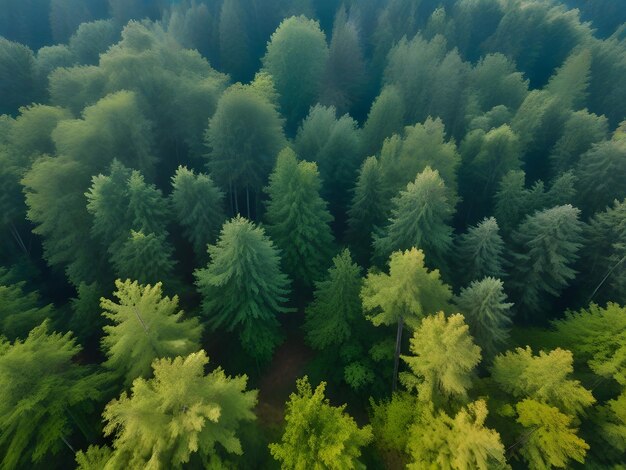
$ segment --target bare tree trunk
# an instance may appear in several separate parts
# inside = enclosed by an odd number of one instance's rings
[[[395,353],[394,360],[394,367],[392,387],[392,391],[395,392],[397,388],[397,383],[399,364],[399,358],[401,347],[402,336],[403,328],[403,319],[401,316],[398,321],[397,332]]]

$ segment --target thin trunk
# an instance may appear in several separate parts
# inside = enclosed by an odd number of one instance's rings
[[[18,245],[22,250],[25,254],[28,254],[28,250],[25,245],[22,238],[18,231],[15,227],[13,223],[12,222],[10,227],[12,234],[16,241]]]
[[[250,211],[250,207],[249,190],[248,185],[246,185],[246,196],[247,212],[247,216],[250,221],[251,219]]]
[[[400,354],[402,337],[403,327],[403,319],[401,316],[398,321],[397,332],[395,353],[394,362],[393,382],[392,387],[392,391],[395,392],[397,388],[397,383],[399,364],[399,358]]]
[[[620,264],[626,260],[626,256],[625,256],[619,260],[607,273],[602,280],[597,286],[591,295],[588,300],[588,304],[591,301],[600,288],[608,278],[611,274]]]

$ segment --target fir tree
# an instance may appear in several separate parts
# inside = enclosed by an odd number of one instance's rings
[[[373,102],[366,121],[363,127],[364,138],[364,146],[368,155],[378,154],[382,146],[385,139],[390,137],[394,134],[398,134],[402,132],[404,121],[404,103],[401,96],[395,86],[385,86]]]
[[[482,279],[484,277],[489,276],[500,278],[504,276],[504,243],[499,233],[498,223],[494,217],[485,219],[475,226],[469,227],[468,231],[459,237],[457,252],[458,264],[461,269],[464,273],[464,278],[466,282]]]

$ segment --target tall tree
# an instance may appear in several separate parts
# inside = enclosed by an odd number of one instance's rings
[[[182,310],[178,310],[178,297],[163,297],[161,282],[154,285],[141,285],[136,281],[125,281],[117,280],[114,295],[119,301],[102,298],[101,303],[103,314],[111,323],[104,327],[105,335],[102,340],[102,346],[108,357],[104,366],[121,376],[125,386],[129,386],[135,378],[148,375],[153,360],[164,357],[186,354],[199,349],[199,342],[202,329],[197,319],[184,319]]]
[[[182,226],[187,238],[192,244],[198,257],[204,257],[207,244],[214,242],[224,221],[224,214],[223,205],[224,193],[217,188],[210,175],[201,173],[197,174],[183,166],[180,166],[171,180],[173,189],[170,197],[178,222]]]
[[[286,149],[279,154],[274,171],[270,176],[269,185],[266,189],[268,197],[266,217],[268,224],[267,231],[282,252],[282,260],[286,273],[301,287],[310,287],[315,280],[320,280],[330,261],[332,251],[333,239],[329,224],[332,220],[325,201],[320,197],[320,180],[316,164],[311,162],[298,162],[293,151]]]
[[[295,129],[298,123],[304,116],[319,95],[319,89],[329,54],[325,36],[318,23],[303,16],[294,16],[284,20],[272,35],[268,44],[266,53],[263,59],[263,66],[272,75],[281,98],[281,107],[284,111],[291,129]]]
[[[469,327],[470,333],[482,350],[484,359],[491,360],[506,343],[509,337],[509,331],[512,324],[511,316],[512,316],[511,308],[513,304],[506,301],[507,299],[502,281],[492,277],[487,277],[483,279],[474,281],[467,287],[463,288],[455,299],[455,303],[463,314]]]
[[[257,400],[257,391],[246,391],[247,376],[229,377],[220,367],[205,375],[205,370],[209,361],[204,350],[182,357],[158,359],[151,364],[155,376],[150,379],[138,378],[133,382],[130,394],[123,392],[119,399],[114,399],[106,406],[103,415],[106,424],[104,428],[105,435],[113,436],[113,452],[107,463],[107,468],[183,468],[183,464],[191,462],[214,468],[224,465],[220,455],[222,450],[229,454],[241,455],[242,449],[237,433],[241,426],[255,419],[253,409]]]
[[[0,448],[2,452],[2,467],[8,469],[30,467],[48,459],[69,444],[76,421],[77,412],[90,410],[93,402],[101,399],[104,382],[102,375],[92,374],[90,367],[78,365],[73,359],[81,350],[70,334],[49,333],[47,321],[31,330],[27,338],[10,343],[4,339],[0,339],[0,385],[4,399],[0,403]]]
[[[367,155],[373,155],[379,153],[385,139],[390,137],[394,134],[400,134],[403,128],[404,120],[404,103],[401,96],[396,87],[392,86],[385,86],[373,102],[363,128],[364,149]]]
[[[35,83],[35,59],[32,50],[22,44],[0,37],[0,94],[3,98],[0,108],[0,114],[16,114],[19,107],[23,105],[27,105],[34,101],[36,97],[33,92],[36,90]]]
[[[273,457],[280,462],[283,469],[320,468],[335,469],[365,469],[365,465],[359,460],[361,449],[373,439],[370,425],[359,428],[355,420],[345,412],[346,405],[335,407],[330,404],[324,393],[326,384],[323,382],[313,391],[307,377],[297,380],[297,392],[291,394],[286,406],[286,427],[280,443],[270,443],[269,448]]]
[[[396,344],[394,364],[393,388],[395,392],[404,322],[414,328],[418,326],[420,320],[427,315],[442,310],[449,311],[449,302],[452,296],[450,288],[441,281],[438,270],[428,271],[424,264],[424,253],[416,248],[412,248],[406,251],[397,251],[391,254],[389,261],[389,274],[374,271],[370,271],[365,279],[361,294],[364,310],[368,315],[368,319],[376,326],[397,324]]]
[[[504,256],[504,243],[499,233],[499,227],[495,218],[491,217],[483,220],[475,226],[469,227],[467,231],[458,238],[457,249],[458,266],[463,274],[462,278],[468,283],[489,276],[501,278],[505,275],[504,268],[505,261]]]
[[[245,350],[261,360],[268,360],[280,340],[279,325],[276,315],[290,311],[284,305],[287,299],[289,280],[281,271],[279,252],[262,228],[256,227],[249,221],[241,217],[237,217],[225,223],[216,244],[207,246],[210,260],[206,268],[195,271],[196,285],[203,298],[202,312],[208,319],[208,324],[213,330],[223,327],[230,331],[236,328],[240,330],[240,340]]]
[[[246,12],[242,7],[240,0],[225,0],[222,4],[220,12],[219,23],[220,68],[232,75],[234,81],[239,81],[248,80],[251,69],[256,69],[252,54]]]
[[[450,198],[445,185],[437,170],[432,170],[428,167],[418,174],[414,181],[408,184],[405,191],[401,191],[399,195],[392,201],[394,205],[386,232],[382,237],[375,237],[374,244],[376,255],[381,258],[388,256],[392,251],[417,247],[424,250],[429,266],[445,269],[446,256],[452,245],[452,229],[449,224],[454,211],[454,203]]]
[[[578,252],[582,245],[583,224],[579,219],[579,210],[570,205],[564,205],[541,211],[529,216],[513,236],[516,244],[511,284],[511,288],[514,292],[518,311],[529,317],[546,310],[544,294],[549,294],[556,297],[574,279],[576,272],[572,266],[578,258]]]

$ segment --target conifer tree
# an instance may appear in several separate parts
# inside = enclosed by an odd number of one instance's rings
[[[197,174],[183,166],[179,166],[171,180],[173,190],[170,197],[178,221],[182,227],[188,240],[192,243],[197,256],[201,257],[205,255],[207,244],[214,242],[224,221],[223,201],[224,193],[218,189],[210,176],[202,173]]]
[[[449,311],[449,302],[452,295],[449,287],[441,281],[438,270],[428,271],[424,264],[424,252],[415,248],[403,252],[397,251],[391,254],[389,261],[389,274],[372,271],[368,273],[361,291],[361,297],[364,311],[368,314],[367,318],[376,326],[397,324],[396,346],[394,364],[393,389],[395,392],[403,328],[405,323],[414,328],[418,326],[420,320],[427,315],[442,310]]]
[[[348,234],[354,246],[359,259],[366,263],[371,259],[373,238],[373,234],[382,229],[387,219],[388,208],[389,203],[386,199],[379,163],[375,156],[371,156],[364,161],[360,169],[353,195],[352,204],[348,211]]]
[[[124,392],[106,406],[103,415],[106,424],[104,428],[105,435],[114,437],[113,450],[105,468],[181,468],[191,460],[210,468],[218,468],[224,465],[220,456],[222,450],[230,454],[241,455],[242,449],[237,433],[242,425],[255,419],[253,409],[257,400],[257,391],[246,391],[247,376],[229,377],[220,367],[205,375],[205,369],[209,361],[204,350],[182,357],[155,359],[152,365],[154,377],[150,379],[139,378],[134,381],[130,393]]]
[[[466,233],[459,237],[457,248],[458,265],[464,273],[464,278],[467,283],[488,276],[499,278],[504,277],[504,243],[499,233],[499,229],[498,224],[495,218],[491,217],[483,219],[478,225],[469,227]]]
[[[81,350],[70,334],[50,333],[48,321],[32,329],[27,338],[10,343],[4,339],[0,339],[0,386],[3,398],[0,402],[0,446],[2,467],[8,469],[27,468],[50,459],[67,445],[77,424],[75,420],[81,410],[90,411],[91,403],[100,399],[104,382],[102,375],[92,374],[89,367],[78,364],[72,360]]]
[[[545,294],[556,296],[574,279],[576,272],[572,266],[578,258],[578,252],[582,245],[583,224],[579,219],[579,210],[568,204],[537,212],[526,219],[513,236],[517,247],[515,251],[511,285],[519,312],[528,317],[546,308],[542,303]]]
[[[454,203],[450,201],[449,194],[444,183],[437,170],[432,170],[428,167],[418,174],[414,182],[410,182],[407,186],[393,201],[394,206],[385,235],[375,238],[374,245],[376,255],[380,258],[385,258],[393,251],[417,247],[424,250],[429,266],[434,267],[445,268],[445,258],[452,245],[452,229],[449,224],[454,211]]]
[[[220,12],[219,23],[219,33],[220,65],[222,69],[233,77],[233,81],[239,81],[246,80],[253,62],[249,33],[249,29],[246,23],[246,13],[242,7],[240,0],[227,0],[222,3]]]
[[[407,389],[412,390],[416,388],[419,400],[439,406],[459,401],[463,402],[467,397],[467,391],[471,386],[474,370],[481,358],[480,347],[475,345],[461,314],[454,314],[447,318],[441,311],[436,314],[425,317],[410,339],[410,356],[401,356],[404,361],[408,366],[410,372],[400,373],[400,380]]]
[[[101,315],[100,306],[100,299],[104,291],[98,283],[95,282],[90,284],[82,283],[77,287],[77,296],[69,300],[72,311],[72,315],[69,321],[69,326],[71,330],[76,336],[81,344],[85,345],[88,349],[97,349],[103,332],[103,328],[106,323],[105,318]]]
[[[513,304],[505,301],[507,300],[502,281],[492,277],[486,277],[480,280],[475,280],[467,287],[461,289],[459,296],[455,298],[455,303],[463,314],[468,325],[471,335],[481,348],[484,358],[489,360],[493,358],[506,343],[512,323],[511,317],[512,315],[511,308]]]
[[[182,310],[178,310],[178,297],[163,297],[161,282],[154,285],[141,285],[136,281],[125,281],[117,280],[114,295],[119,301],[102,298],[100,303],[104,316],[112,323],[104,327],[105,335],[102,340],[102,346],[107,356],[104,366],[122,377],[125,386],[129,386],[135,378],[148,375],[153,359],[185,354],[198,350],[202,328],[196,318],[184,320]]]
[[[308,287],[316,280],[320,280],[329,263],[332,251],[333,238],[329,224],[333,220],[327,209],[327,203],[319,196],[320,180],[316,164],[309,162],[297,162],[295,153],[288,148],[280,153],[266,189],[269,198],[266,215],[268,233],[282,252],[282,260],[285,271],[299,286]]]
[[[333,266],[329,269],[327,278],[317,282],[313,302],[306,310],[306,320],[304,326],[307,333],[308,342],[316,349],[320,350],[333,346],[339,346],[350,338],[353,332],[353,326],[362,316],[361,303],[359,296],[362,284],[360,275],[361,269],[352,260],[349,250],[346,249],[333,258]]]
[[[216,244],[207,246],[210,260],[206,268],[195,270],[196,285],[203,298],[202,307],[203,315],[207,317],[209,326],[214,330],[221,328],[231,331],[237,328],[240,332],[240,339],[245,350],[262,361],[269,359],[274,349],[280,341],[279,324],[276,315],[290,311],[284,306],[289,292],[289,279],[281,272],[279,252],[262,228],[256,227],[249,221],[241,217],[237,217],[225,223]]]
[[[344,469],[365,469],[365,465],[359,460],[361,449],[373,439],[370,425],[359,428],[355,420],[345,412],[346,404],[334,408],[325,397],[326,382],[323,382],[313,391],[307,377],[297,380],[297,392],[291,394],[286,406],[285,431],[280,442],[270,444],[269,448],[273,457],[280,462],[282,469],[324,468],[337,470]]]
[[[398,134],[402,132],[404,121],[404,103],[400,94],[395,86],[385,86],[373,102],[366,121],[363,127],[363,132],[364,148],[369,156],[379,153],[385,139],[390,137],[394,134]]]

